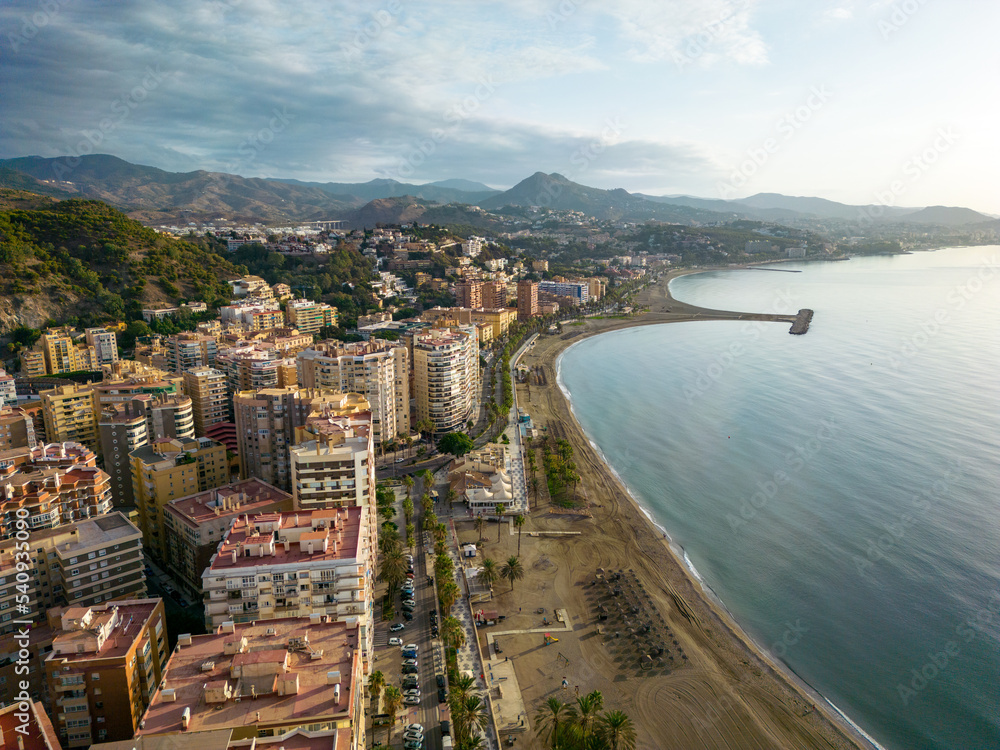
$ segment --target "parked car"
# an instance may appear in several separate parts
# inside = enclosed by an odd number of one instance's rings
[[[390,626],[389,630],[392,632],[396,632],[400,630],[404,629],[405,625],[402,623],[395,623]]]
[[[424,747],[424,743],[422,738],[418,739],[404,740],[404,750],[422,750]]]
[[[440,725],[442,736],[451,736],[450,727],[450,720],[442,720]]]
[[[404,665],[401,669],[401,674],[417,674],[419,671],[417,667],[415,666]]]
[[[404,690],[407,689],[419,688],[419,679],[415,676],[408,676],[403,679],[402,687],[403,685]]]
[[[402,601],[402,604],[404,607],[409,606],[414,607],[417,605],[416,604],[415,600],[411,598],[407,598]]]
[[[406,659],[402,662],[404,666],[414,666],[414,667],[418,666],[418,661],[415,659]]]
[[[436,685],[440,688],[445,688],[446,684],[445,678],[443,674],[436,674]]]
[[[418,705],[421,699],[417,696],[404,696],[403,701],[404,705]]]
[[[410,643],[412,644],[407,644],[403,647],[405,651],[410,651],[417,652],[419,647],[415,644]]]
[[[445,688],[439,688],[437,691],[437,698],[439,703],[446,703],[448,699],[447,692]]]
[[[403,692],[404,697],[413,696],[419,698],[420,694],[419,688],[411,688],[407,689],[404,689]]]
[[[412,611],[403,611],[403,616],[406,621],[410,621],[413,619],[413,615]]]
[[[412,723],[414,724],[409,724],[404,727],[404,738],[409,735],[414,734],[418,735],[422,737],[424,733],[424,728],[421,724],[417,723]]]
[[[391,637],[389,640],[389,645],[394,646],[402,646],[402,639],[398,637]]]

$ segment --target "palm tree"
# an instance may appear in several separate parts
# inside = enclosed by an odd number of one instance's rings
[[[519,560],[516,556],[510,556],[502,568],[500,576],[511,583],[511,591],[513,591],[515,582],[523,578],[525,574],[523,567]]]
[[[421,497],[421,506],[424,513],[428,513],[432,511],[434,506],[433,501],[429,493],[425,492]]]
[[[531,482],[532,491],[535,498],[535,507],[537,510],[538,495],[538,491],[540,484],[538,477],[532,477]]]
[[[513,522],[518,531],[518,545],[517,556],[520,557],[521,534],[522,528],[525,524],[526,520],[525,516],[519,514],[515,517]]]
[[[599,713],[603,708],[603,697],[601,693],[595,690],[587,695],[577,699],[577,717],[576,721],[585,735],[590,735],[598,718]]]
[[[465,645],[466,639],[465,631],[460,621],[454,617],[448,616],[443,619],[440,630],[442,641],[449,647],[460,649]]]
[[[480,515],[476,517],[474,523],[475,527],[479,535],[479,539],[480,543],[483,539],[483,535],[482,533],[486,523],[486,519]]]
[[[506,510],[504,503],[497,503],[495,506],[495,512],[497,516],[498,528],[498,537],[497,541],[499,544],[503,515],[505,514]]]
[[[381,561],[380,570],[378,579],[386,583],[391,594],[394,594],[396,590],[406,578],[406,573],[407,565],[403,557],[401,550],[397,549],[389,553],[384,555]]]
[[[607,712],[598,721],[597,734],[604,742],[608,750],[636,750],[636,733],[634,725],[625,713],[616,710]]]
[[[425,511],[422,522],[422,526],[425,531],[434,531],[438,523],[438,519],[433,510]]]
[[[479,694],[470,694],[465,697],[461,707],[465,736],[466,741],[473,736],[473,729],[477,729],[476,736],[485,729],[489,720],[485,703]]]
[[[458,585],[451,579],[447,579],[439,584],[439,597],[443,612],[449,612],[452,607],[457,600],[459,593]]]
[[[496,561],[490,558],[484,558],[481,569],[478,575],[478,579],[486,585],[492,590],[493,585],[500,577],[500,572]]]
[[[449,507],[453,505],[458,496],[456,491],[452,488],[450,486],[446,494],[446,500],[449,504]]]
[[[541,739],[555,749],[557,745],[560,727],[574,719],[574,709],[568,704],[562,702],[552,696],[537,713],[535,718],[536,732]]]
[[[414,485],[414,480],[411,475],[407,475],[403,477],[402,482],[406,488],[407,492],[407,497],[409,498],[412,489]]]
[[[443,522],[438,522],[433,530],[433,534],[436,542],[439,541],[444,542],[447,538],[447,525]]]
[[[412,519],[413,514],[414,510],[414,506],[411,499],[408,496],[403,502],[402,506],[404,511],[404,515],[407,523],[409,523]]]
[[[386,685],[384,674],[380,670],[376,670],[370,676],[368,685],[369,693],[371,696],[375,697],[377,706],[381,704],[382,693]]]
[[[392,733],[399,709],[402,705],[402,694],[398,688],[394,686],[389,686],[384,689],[383,696],[385,710],[389,715],[390,722],[386,739],[387,745]]]

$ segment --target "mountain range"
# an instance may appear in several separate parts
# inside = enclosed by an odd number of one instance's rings
[[[77,158],[46,158],[34,156],[0,160],[0,186],[33,191],[60,197],[82,197],[102,200],[126,212],[130,217],[148,223],[211,221],[223,216],[233,221],[274,223],[342,219],[353,227],[418,220],[423,222],[486,225],[482,210],[504,213],[504,209],[541,206],[578,212],[601,219],[636,221],[656,220],[683,224],[719,222],[740,219],[789,223],[835,221],[864,226],[889,223],[949,229],[981,226],[995,228],[1000,223],[993,217],[966,208],[938,206],[909,208],[877,205],[855,206],[819,198],[763,193],[732,201],[685,196],[654,196],[617,189],[605,190],[576,183],[559,174],[537,172],[504,192],[478,182],[455,179],[420,185],[379,178],[365,183],[304,182],[292,179],[249,178],[204,170],[176,173],[128,162],[110,155],[90,155]]]

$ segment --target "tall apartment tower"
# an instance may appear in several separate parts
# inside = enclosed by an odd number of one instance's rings
[[[371,407],[373,439],[376,444],[394,440],[400,433],[409,434],[410,418],[409,350],[401,342],[368,341],[343,344],[335,341],[322,342],[299,353],[296,360],[299,385],[309,388],[328,388],[344,393],[358,393],[364,395]]]
[[[445,329],[434,329],[413,335],[414,385],[416,400],[416,420],[421,421],[429,420],[433,426],[432,432],[437,435],[464,429],[467,421],[476,419],[480,388],[478,335],[475,328],[461,327]]]
[[[191,400],[192,404],[195,435],[202,438],[207,435],[206,430],[213,425],[230,420],[230,400],[228,396],[226,374],[220,370],[208,367],[190,368],[184,372],[184,381],[185,391]]]
[[[526,280],[522,280],[518,284],[517,296],[518,320],[526,320],[538,314],[538,283]]]
[[[212,336],[194,333],[180,333],[168,337],[166,341],[166,354],[167,366],[170,371],[179,374],[192,367],[214,366],[217,349],[217,340]]]
[[[234,405],[241,478],[257,477],[267,483],[286,491],[291,489],[291,467],[288,450],[297,442],[296,429],[305,425],[313,409],[324,409],[332,416],[370,410],[368,402],[356,394],[342,394],[329,389],[308,390],[295,387],[269,388],[257,392],[246,391],[235,394]]]
[[[98,365],[113,364],[119,360],[116,332],[99,327],[85,329],[87,347],[93,347]]]
[[[505,308],[507,305],[507,286],[505,281],[499,280],[488,281],[483,284],[482,297],[482,307],[486,309],[494,309]]]
[[[112,503],[117,508],[130,509],[135,506],[132,480],[130,454],[148,442],[146,413],[141,401],[136,400],[120,404],[111,405],[105,408],[99,421],[99,430],[104,467],[111,479]]]
[[[175,439],[152,442],[133,451],[130,455],[134,496],[145,546],[159,560],[166,559],[166,536],[164,527],[163,508],[169,501],[222,486],[228,481],[228,465],[225,446],[207,438],[185,440]]]
[[[456,283],[455,288],[456,306],[466,308],[479,308],[483,307],[483,281],[476,279],[471,280],[466,280]]]
[[[49,440],[55,442],[74,442],[82,444],[96,452],[99,448],[96,407],[93,391],[89,386],[75,384],[56,387],[40,394],[43,410],[46,433]]]

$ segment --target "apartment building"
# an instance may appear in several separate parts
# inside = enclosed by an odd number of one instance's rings
[[[475,309],[471,311],[471,322],[477,325],[489,325],[491,328],[492,339],[498,339],[506,335],[511,323],[515,322],[517,318],[517,313],[515,310],[506,308],[501,306],[493,309]]]
[[[394,440],[400,434],[409,434],[411,422],[410,410],[409,351],[404,344],[375,339],[365,342],[342,343],[337,341],[321,342],[299,353],[296,359],[299,384],[307,388],[328,388],[344,393],[358,393],[363,395],[370,405],[373,440],[377,444]]]
[[[217,343],[215,337],[204,334],[186,332],[168,336],[165,342],[167,369],[171,372],[179,374],[192,367],[214,367],[217,350]]]
[[[96,455],[85,446],[73,443],[40,444],[30,449],[16,449],[0,454],[0,539],[10,538],[17,532],[15,513],[25,518],[31,531],[60,526],[80,520],[105,514],[112,510],[112,499],[109,474],[96,467]]]
[[[473,328],[434,329],[416,334],[413,339],[414,384],[417,421],[429,421],[433,426],[432,432],[437,435],[464,429],[467,421],[476,419],[480,386],[478,332]]]
[[[507,287],[507,282],[501,279],[484,282],[482,292],[482,307],[486,309],[491,309],[506,308],[508,300]]]
[[[335,326],[337,322],[337,309],[326,304],[304,299],[290,300],[286,303],[286,325],[290,328],[296,328],[302,334],[319,334],[321,328],[328,326]]]
[[[289,458],[289,448],[296,443],[296,428],[305,425],[308,417],[314,411],[333,416],[371,410],[368,402],[359,394],[344,394],[328,389],[302,389],[295,387],[287,387],[238,392],[233,399],[241,478],[255,477],[286,491],[291,489],[291,470]]]
[[[4,369],[0,368],[0,408],[17,405],[16,383],[14,377],[8,374]]]
[[[202,573],[209,565],[227,531],[237,516],[288,511],[293,510],[293,496],[254,477],[169,502],[164,509],[164,523],[167,539],[167,552],[166,563],[176,579],[197,596],[201,594]]]
[[[246,390],[291,386],[297,382],[294,359],[289,361],[272,344],[261,342],[243,342],[239,344],[221,349],[216,360],[216,368],[226,373],[229,393],[233,394]]]
[[[483,282],[477,279],[459,281],[455,286],[455,290],[456,306],[464,308],[479,308],[483,306]]]
[[[73,339],[74,331],[68,327],[49,329],[44,332],[31,350],[22,352],[20,356],[22,374],[28,377],[36,377],[71,372],[93,370],[99,369],[100,365],[95,348],[84,343],[78,343]]]
[[[37,622],[39,617],[52,607],[72,605],[89,605],[115,599],[144,597],[146,593],[141,533],[122,513],[114,512],[109,514],[50,529],[32,530],[30,557],[31,565],[30,578],[27,582],[17,577],[17,540],[12,538],[0,544],[0,634],[15,632],[15,619]],[[17,605],[23,605],[27,594],[27,612],[21,611]]]
[[[32,448],[37,444],[33,416],[21,407],[4,406],[0,406],[0,451],[4,451],[19,448]]]
[[[196,367],[184,371],[184,390],[191,400],[195,435],[201,437],[207,436],[207,429],[216,423],[230,421],[230,403],[226,373],[218,369],[207,367]]]
[[[263,514],[236,519],[202,577],[205,606],[206,627],[211,631],[225,622],[241,623],[287,617],[319,617],[325,615],[343,622],[356,622],[359,626],[359,646],[366,661],[372,655],[375,540],[368,509],[347,508]]]
[[[111,365],[119,360],[116,331],[101,327],[94,327],[85,329],[86,344],[94,349],[98,365]]]
[[[223,324],[234,322],[238,323],[249,331],[256,331],[284,326],[285,315],[277,301],[252,298],[242,300],[220,308],[220,319]]]
[[[364,750],[368,745],[365,727],[364,676],[357,624],[317,616],[310,618],[285,618],[242,624],[227,622],[206,635],[181,635],[164,672],[165,686],[155,694],[138,731],[134,747],[149,749],[149,740],[170,739],[172,748],[185,735],[208,738],[221,729],[230,730],[229,745],[221,744],[218,750],[263,748],[278,750],[287,741],[288,750],[320,750],[307,739],[326,732],[325,750]],[[309,730],[304,735],[295,730]]]
[[[135,505],[131,468],[130,454],[148,442],[147,422],[145,409],[140,401],[134,400],[126,403],[109,405],[103,411],[98,425],[104,467],[109,476],[113,504],[115,508],[132,509]]]
[[[167,634],[163,604],[161,599],[138,599],[91,606],[71,606],[60,613],[57,633],[53,639],[51,652],[45,662],[55,727],[65,748],[87,747],[96,742],[130,739],[139,727],[140,720],[163,677],[164,666],[167,662]]]
[[[571,299],[575,305],[585,304],[589,299],[589,292],[590,286],[589,282],[583,281],[542,281],[538,283],[538,292],[550,294]]]
[[[87,385],[74,384],[57,387],[40,393],[47,437],[54,442],[75,442],[86,446],[95,452],[100,450],[96,406],[93,389]]]
[[[538,301],[538,297],[539,283],[526,280],[523,280],[518,283],[517,290],[517,314],[518,320],[526,320],[538,314],[539,310]]]
[[[129,454],[132,467],[133,492],[145,545],[152,555],[161,561],[166,559],[166,538],[163,516],[164,508],[169,501],[225,485],[228,480],[228,466],[225,446],[207,438],[188,440],[175,438],[152,441]]]
[[[372,491],[375,485],[374,454],[369,415],[365,413],[352,416],[319,418],[305,427],[317,438],[302,442],[290,448],[290,459],[295,510],[309,510],[317,508],[359,506],[370,507]]]

